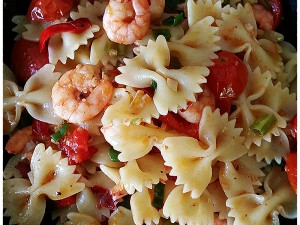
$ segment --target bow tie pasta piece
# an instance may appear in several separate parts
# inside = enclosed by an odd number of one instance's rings
[[[157,224],[159,223],[160,215],[160,214],[156,208],[151,204],[152,201],[147,188],[143,188],[141,192],[138,192],[134,193],[131,197],[130,204],[132,212],[133,218],[134,223],[137,225],[141,225],[145,224],[150,225],[154,223]]]
[[[290,146],[288,138],[284,132],[283,130],[279,130],[279,136],[272,136],[272,138],[270,142],[263,140],[261,142],[260,146],[255,145],[251,145],[250,150],[249,148],[248,155],[251,156],[255,156],[256,160],[259,162],[263,160],[263,159],[269,164],[274,160],[279,164],[281,163],[283,158],[290,152]]]
[[[69,166],[67,158],[61,160],[61,152],[55,151],[50,147],[45,150],[44,144],[37,144],[30,163],[31,171],[28,175],[31,181],[20,178],[16,178],[5,180],[3,184],[4,186],[4,208],[6,208],[6,214],[12,217],[10,222],[20,224],[31,224],[36,225],[40,224],[44,215],[46,206],[46,197],[47,197],[53,200],[59,200],[68,197],[77,193],[84,189],[84,184],[77,182],[80,176],[79,174],[72,174],[75,170],[75,166]]]
[[[178,134],[165,131],[161,129],[153,127],[148,127],[140,125],[131,125],[127,126],[123,124],[118,124],[120,125],[115,125],[106,127],[102,127],[101,130],[107,142],[112,145],[115,150],[122,152],[118,155],[118,159],[122,162],[124,162],[136,159],[148,154],[153,147],[154,146],[158,147],[166,137],[174,136],[178,136]]]
[[[213,212],[218,213],[218,219],[223,220],[223,219],[227,219],[228,217],[229,208],[226,205],[227,196],[225,194],[219,181],[220,180],[218,180],[211,183],[209,184],[207,188],[207,191],[210,193],[213,207]]]
[[[231,161],[236,159],[245,154],[247,150],[243,144],[244,138],[240,137],[241,129],[235,127],[234,129],[235,121],[228,121],[227,115],[225,114],[221,116],[218,110],[212,112],[209,106],[203,110],[203,114],[199,126],[199,138],[208,146],[205,150],[196,139],[189,137],[168,137],[163,142],[164,148],[160,151],[163,157],[166,165],[171,167],[170,175],[177,176],[176,185],[182,184],[184,193],[191,191],[191,198],[198,198],[204,191],[211,180],[212,176],[212,164],[213,160],[226,161]]]
[[[94,1],[93,4],[88,1],[85,2],[87,3],[80,5],[78,5],[78,9],[77,12],[75,11],[70,12],[70,17],[74,20],[81,18],[88,18],[92,23],[101,27],[102,25],[102,21],[101,19],[104,13],[106,7],[108,3],[107,1],[100,2],[98,1]]]
[[[222,6],[222,1],[216,0],[207,0],[201,1],[187,0],[187,15],[188,23],[190,27],[194,24],[208,16],[211,16],[215,19],[219,19],[223,18],[220,16],[224,13],[229,14],[230,5],[229,4],[223,7]]]
[[[25,107],[29,114],[34,118],[38,120],[46,122],[52,124],[59,124],[63,121],[59,117],[55,115],[52,104],[51,94],[52,88],[56,82],[59,78],[61,74],[57,72],[53,72],[55,67],[50,64],[46,64],[32,76],[28,80],[25,85],[23,90],[20,91],[16,83],[9,81],[4,81],[3,104],[4,124],[8,125],[8,127],[4,129],[4,133],[8,134],[10,132],[15,128],[19,121],[22,112]]]
[[[58,200],[63,199],[70,196],[82,191],[85,185],[82,183],[77,182],[81,175],[79,174],[73,174],[77,166],[68,166],[68,159],[66,158],[61,159],[61,151],[55,151],[49,146],[46,150],[44,144],[38,144],[36,147],[32,156],[30,167],[31,167],[31,176],[30,174],[32,185],[29,190],[40,195],[43,194],[47,195],[50,199],[54,200]]]
[[[103,116],[101,120],[103,126],[123,124],[128,125],[133,124],[138,125],[142,122],[151,123],[151,118],[158,118],[159,114],[155,106],[151,97],[139,89],[135,94],[131,94],[122,88],[123,89],[115,89],[112,99],[114,99],[115,102],[110,105],[105,111]]]
[[[99,203],[98,205],[99,200],[89,187],[85,187],[81,192],[77,194],[76,199],[76,205],[79,213],[93,218],[97,221],[102,221],[102,216],[105,215],[103,216],[109,217],[110,213],[108,208],[103,207],[99,207]]]
[[[48,50],[49,58],[49,62],[53,64],[55,64],[59,61],[60,61],[64,64],[66,64],[67,59],[70,58],[70,59],[74,59],[75,51],[82,45],[86,45],[88,44],[88,40],[94,37],[94,33],[98,32],[101,28],[97,25],[91,25],[93,26],[80,33],[68,32],[64,32],[57,34],[53,35],[49,40]]]
[[[13,17],[11,21],[15,24],[12,30],[12,31],[17,33],[18,34],[14,39],[14,40],[18,40],[27,29],[25,26],[25,25],[30,23],[30,22],[27,18],[27,16],[23,15],[17,15]]]
[[[75,212],[71,212],[67,214],[67,216],[68,220],[63,224],[68,225],[77,225],[84,224],[97,225],[101,225],[98,220],[93,217],[86,214]]]
[[[162,158],[157,154],[153,155],[147,155],[143,157],[136,160],[129,161],[126,165],[119,170],[121,179],[120,181],[124,186],[125,190],[130,194],[133,194],[136,189],[140,193],[144,187],[151,189],[153,184],[157,184],[160,181],[166,181],[167,178]]]
[[[221,39],[218,43],[222,50],[228,51],[236,53],[246,51],[244,59],[251,67],[253,69],[259,66],[262,72],[270,71],[272,75],[272,78],[276,78],[277,74],[282,72],[283,66],[282,60],[280,54],[281,49],[279,45],[270,41],[266,40],[262,40],[258,41],[254,35],[253,37],[253,29],[248,28],[250,22],[242,20],[247,16],[253,17],[253,13],[251,10],[247,10],[247,4],[243,11],[242,5],[237,9],[239,13],[223,14],[222,16],[223,20],[217,20],[216,22],[219,29],[219,35]]]
[[[7,216],[11,217],[10,222],[12,224],[28,224],[37,225],[41,222],[44,215],[44,211],[46,204],[46,202],[37,198],[34,201],[30,196],[29,188],[31,184],[29,180],[20,178],[12,178],[14,179],[3,180],[3,208],[6,209],[3,216]]]
[[[183,187],[184,186],[180,185],[173,189],[173,190],[168,196],[166,201],[163,207],[163,214],[166,218],[170,218],[171,223],[178,222],[181,224],[186,224],[190,225],[195,224],[199,225],[212,224],[214,219],[213,208],[211,197],[208,191],[205,190],[201,196],[197,198],[191,198],[189,194],[183,192]]]
[[[172,56],[176,56],[180,62],[184,66],[210,66],[214,63],[210,60],[217,57],[215,53],[221,48],[216,43],[221,39],[217,36],[218,28],[212,25],[214,21],[214,17],[208,16],[192,25],[181,39],[177,40],[171,40],[168,44]]]
[[[40,36],[44,29],[52,25],[63,22],[66,22],[66,19],[62,19],[60,20],[56,20],[52,22],[31,21],[29,23],[24,25],[26,29],[26,31],[22,33],[22,38],[26,39],[27,40],[35,42],[39,42]]]
[[[117,83],[128,85],[139,88],[143,88],[150,87],[154,80],[157,84],[157,88],[154,94],[153,99],[155,105],[159,113],[165,116],[169,110],[176,113],[178,109],[187,107],[187,101],[196,101],[195,97],[195,93],[200,93],[202,90],[199,85],[206,82],[205,76],[209,75],[209,71],[207,67],[192,66],[188,66],[177,69],[166,69],[170,62],[170,52],[165,38],[162,35],[157,38],[156,42],[149,40],[147,47],[140,46],[140,52],[132,59],[123,59],[126,65],[118,68],[122,74],[116,77],[115,79]],[[170,85],[171,83],[175,85]]]
[[[231,209],[228,215],[235,218],[234,225],[254,224],[261,225],[270,224],[274,224],[279,225],[279,221],[278,214],[280,214],[287,218],[297,218],[297,204],[296,197],[294,192],[291,188],[288,180],[285,171],[281,171],[281,167],[274,167],[270,174],[267,177],[264,183],[264,187],[265,191],[262,195],[252,194],[243,194],[236,197],[231,198],[227,200],[227,206],[231,208]]]
[[[248,70],[249,74],[248,82],[244,91],[233,104],[237,107],[235,111],[229,117],[236,120],[237,126],[243,128],[242,134],[245,138],[245,146],[249,149],[253,143],[260,147],[262,140],[270,142],[273,135],[277,136],[281,136],[283,141],[286,139],[284,133],[280,130],[286,127],[286,121],[290,121],[296,113],[296,97],[294,93],[290,95],[287,88],[282,89],[280,83],[273,85],[270,72],[266,72],[262,74],[258,67],[254,71]],[[266,114],[271,114],[275,116],[277,120],[277,124],[273,127],[263,136],[255,134],[250,128],[251,124],[260,116]]]
[[[112,214],[109,218],[108,220],[108,224],[112,224],[127,225],[136,225],[133,220],[132,212],[131,210],[121,206],[119,206]]]

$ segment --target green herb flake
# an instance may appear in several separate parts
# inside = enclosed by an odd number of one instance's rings
[[[259,135],[264,136],[277,122],[277,118],[272,114],[264,114],[258,118],[251,124],[250,129],[255,133]]]
[[[159,209],[162,208],[163,204],[164,196],[165,184],[162,183],[160,182],[154,186],[154,197],[152,203],[153,206]]]
[[[168,29],[154,29],[152,30],[155,41],[159,35],[163,35],[165,37],[167,41],[169,41],[171,37],[171,33],[170,32]]]
[[[120,162],[118,158],[118,156],[120,153],[121,152],[117,151],[111,146],[110,151],[109,149],[109,153],[110,159],[114,162]]]
[[[184,13],[183,12],[179,13],[175,18],[175,16],[171,16],[162,21],[162,24],[166,26],[174,27],[181,23],[183,21],[184,17]]]
[[[156,88],[157,90],[157,82],[153,80],[152,79],[151,86],[155,92]]]

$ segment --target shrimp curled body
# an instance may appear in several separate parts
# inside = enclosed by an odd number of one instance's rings
[[[77,65],[75,69],[67,72],[59,79],[52,89],[52,100],[53,106],[55,113],[63,119],[69,122],[74,123],[80,123],[88,120],[92,118],[102,111],[102,110],[109,102],[113,92],[113,86],[109,81],[101,79],[99,73],[96,72],[93,66],[89,65],[81,66],[83,65]]]
[[[207,86],[208,85],[203,85],[203,92],[197,95],[197,100],[196,102],[192,102],[187,108],[188,109],[184,110],[178,111],[178,114],[186,120],[191,123],[199,123],[201,119],[203,110],[206,106],[210,106],[212,110],[215,110],[215,97],[213,93]]]
[[[149,30],[151,18],[151,12],[150,12],[148,0],[110,0],[110,1],[105,10],[103,18],[103,27],[106,32],[109,39],[114,42],[122,44],[131,44],[145,36]]]

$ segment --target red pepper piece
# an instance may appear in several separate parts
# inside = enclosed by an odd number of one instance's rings
[[[70,196],[66,198],[59,200],[55,201],[56,206],[60,208],[65,207],[72,205],[76,203],[76,198],[73,194],[72,196]]]
[[[70,22],[55,24],[46,28],[42,33],[40,37],[39,43],[40,47],[40,51],[42,52],[45,47],[46,43],[53,35],[58,33],[67,32],[80,33],[91,27],[92,25],[91,21],[87,18],[80,18]]]

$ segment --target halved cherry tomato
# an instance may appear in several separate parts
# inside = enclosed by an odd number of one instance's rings
[[[60,148],[60,150],[64,152],[67,156],[70,164],[78,164],[90,158],[97,150],[97,148],[92,146],[90,147],[88,146],[88,142],[90,138],[90,135],[88,131],[80,127],[77,128],[73,130],[71,129],[63,138],[59,140]]]
[[[46,64],[49,63],[48,54],[47,50],[40,52],[39,45],[39,43],[30,41],[24,39],[20,39],[14,43],[11,56],[11,67],[20,84],[20,85],[24,85],[26,81],[42,67]]]
[[[287,154],[286,158],[286,162],[285,171],[287,172],[288,178],[292,188],[297,195],[297,153],[298,152],[294,151]]]
[[[199,124],[195,123],[190,123],[180,116],[179,115],[172,112],[169,112],[168,114],[164,116],[162,115],[157,119],[164,123],[169,127],[181,133],[187,134],[186,135],[194,138],[199,139]]]
[[[266,0],[269,1],[269,5],[271,6],[271,10],[273,15],[273,26],[272,30],[275,30],[279,25],[282,19],[283,15],[283,9],[281,0]]]
[[[233,53],[224,51],[221,51],[217,53],[218,58],[213,60],[215,64],[209,67],[210,73],[207,78],[207,82],[209,87],[215,95],[216,99],[216,106],[220,109],[221,113],[229,112],[232,101],[238,97],[243,91],[247,83],[248,73],[246,65]]]
[[[73,0],[32,0],[28,10],[27,15],[28,19],[36,21],[53,21],[57,19],[59,19],[68,13],[69,13],[72,8],[74,3]]]

